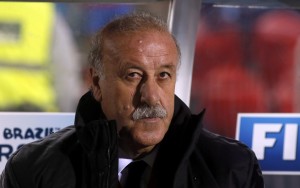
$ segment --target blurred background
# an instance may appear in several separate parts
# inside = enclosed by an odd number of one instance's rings
[[[201,4],[201,9],[197,11],[197,20],[184,20],[190,27],[182,28],[181,23],[177,23],[178,31],[174,34],[181,36],[179,42],[184,51],[190,46],[188,58],[192,59],[190,63],[183,61],[181,68],[191,70],[188,74],[179,74],[179,78],[190,78],[191,89],[178,85],[176,90],[188,93],[186,102],[194,113],[198,113],[202,110],[206,109],[204,124],[206,128],[224,136],[235,138],[237,114],[242,112],[257,113],[295,113],[300,111],[299,93],[300,81],[299,67],[300,63],[300,16],[299,7],[289,6],[279,1],[269,1],[271,6],[256,6],[229,4],[218,4],[216,0],[204,0]],[[0,2],[0,112],[74,112],[79,98],[90,88],[90,79],[88,75],[87,55],[91,38],[95,32],[114,17],[130,12],[143,10],[151,12],[165,19],[170,25],[171,30],[176,23],[171,19],[177,16],[172,11],[172,1],[164,0],[139,3],[119,3],[75,2],[54,3],[22,2]],[[266,188],[297,187],[300,183],[300,178],[296,176],[266,176]],[[191,27],[196,28],[195,39],[187,34]],[[184,43],[185,39],[189,42]]]

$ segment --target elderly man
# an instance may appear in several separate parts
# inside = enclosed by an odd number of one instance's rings
[[[92,89],[80,99],[76,113],[75,126],[68,127],[49,136],[44,139],[24,146],[10,158],[1,177],[1,188],[8,188],[71,188],[144,187],[152,187],[173,188],[182,187],[221,188],[263,188],[263,180],[260,169],[254,154],[249,148],[237,141],[219,136],[202,129],[201,120],[204,113],[197,115],[192,115],[188,107],[174,94],[177,70],[180,62],[180,48],[162,20],[147,14],[142,13],[129,15],[116,19],[104,27],[96,36],[92,46],[89,58],[91,65]]]

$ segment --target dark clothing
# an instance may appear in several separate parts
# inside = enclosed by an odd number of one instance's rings
[[[117,131],[115,121],[106,121],[100,105],[89,92],[82,97],[78,106],[75,119],[75,126],[69,126],[41,140],[25,145],[11,156],[1,177],[0,182],[0,188],[109,188],[118,186],[117,172],[118,166],[118,154]],[[149,187],[173,188],[191,188],[195,187],[202,188],[263,188],[263,178],[255,155],[249,148],[237,141],[213,134],[202,128],[201,121],[203,114],[192,115],[189,108],[176,96],[174,116],[169,129],[160,145],[150,179]]]

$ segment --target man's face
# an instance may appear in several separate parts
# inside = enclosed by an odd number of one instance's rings
[[[173,115],[174,107],[174,94],[176,78],[176,73],[178,61],[178,54],[176,46],[169,34],[156,31],[143,31],[115,37],[105,41],[104,54],[104,77],[98,81],[100,93],[98,98],[101,103],[104,113],[109,120],[116,120],[118,128],[119,138],[120,144],[123,149],[128,150],[127,146],[132,150],[143,150],[151,149],[162,140],[169,127]],[[136,109],[143,105],[163,107],[166,111],[166,117],[144,117],[136,120],[132,117]]]

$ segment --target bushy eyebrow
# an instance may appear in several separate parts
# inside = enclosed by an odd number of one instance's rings
[[[126,62],[121,63],[119,64],[119,68],[118,75],[121,77],[125,75],[127,70],[130,69],[136,69],[142,71],[143,71],[142,67],[132,63],[126,61]]]
[[[123,66],[120,65],[120,69],[122,73],[123,72],[127,70],[128,69],[136,69],[143,70],[142,66],[137,65],[129,62],[125,62],[121,64],[123,64]]]
[[[168,68],[166,69],[176,70],[176,66],[172,64],[165,64],[167,65],[163,65],[162,68]]]

